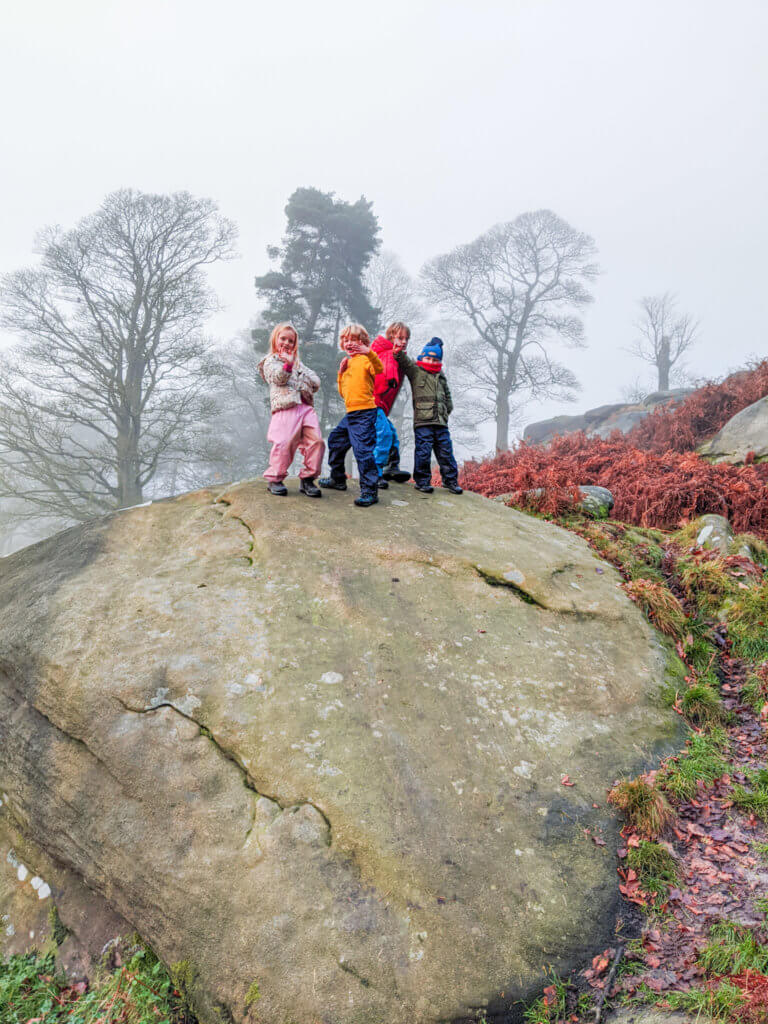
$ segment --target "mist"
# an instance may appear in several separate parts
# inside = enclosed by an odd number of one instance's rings
[[[262,310],[253,281],[271,267],[265,249],[281,242],[288,198],[298,187],[312,187],[352,203],[364,195],[379,221],[381,244],[416,281],[424,264],[531,210],[548,209],[595,241],[599,270],[584,317],[584,348],[552,347],[552,354],[581,385],[574,398],[529,399],[510,429],[518,437],[526,422],[618,400],[636,381],[653,391],[653,373],[630,353],[641,298],[670,291],[700,327],[685,361],[689,378],[715,378],[765,350],[764,240],[768,226],[768,145],[764,124],[768,85],[763,63],[768,10],[761,2],[699,2],[614,4],[609,2],[391,3],[378,9],[340,2],[269,8],[237,2],[136,2],[129,7],[76,0],[65,7],[48,1],[9,6],[4,12],[0,67],[5,102],[0,272],[7,274],[33,263],[36,233],[50,224],[70,229],[118,188],[163,194],[185,191],[211,199],[238,228],[237,259],[212,265],[207,278],[221,305],[204,329],[223,350],[250,331]],[[437,308],[429,306],[414,343],[443,332],[448,370],[456,345],[473,342]],[[472,440],[457,444],[460,457],[480,456],[494,449],[494,425],[483,423]],[[19,338],[6,328],[1,339],[6,349]]]

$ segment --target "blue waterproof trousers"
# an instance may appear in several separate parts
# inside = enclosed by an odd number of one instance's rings
[[[392,463],[398,466],[400,456],[398,435],[394,426],[381,408],[377,408],[376,427],[376,442],[374,452],[374,457],[379,475],[382,475],[393,454]],[[392,451],[394,448],[394,456]]]
[[[457,483],[458,467],[453,451],[452,443],[448,427],[438,425],[414,426],[415,444],[415,453],[413,477],[417,486],[429,485],[431,478],[431,456],[433,449],[438,462],[443,484]]]
[[[339,483],[346,482],[345,457],[351,446],[359,469],[361,495],[371,494],[377,496],[379,475],[373,453],[376,442],[376,409],[369,409],[348,412],[328,436],[328,453],[331,479]]]

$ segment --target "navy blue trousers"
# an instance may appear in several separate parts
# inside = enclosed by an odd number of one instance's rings
[[[416,484],[421,486],[431,483],[431,455],[433,450],[439,466],[443,484],[457,482],[458,470],[448,426],[427,425],[414,427],[415,443],[415,453],[413,477]]]
[[[331,478],[340,483],[346,482],[345,457],[351,446],[359,469],[361,495],[368,494],[376,495],[379,474],[374,458],[374,450],[376,443],[376,430],[377,408],[348,412],[331,432],[328,438],[328,453]]]

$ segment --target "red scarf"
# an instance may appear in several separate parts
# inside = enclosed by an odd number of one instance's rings
[[[442,369],[442,362],[428,364],[422,361],[417,359],[417,365],[427,372],[434,374],[440,373]]]

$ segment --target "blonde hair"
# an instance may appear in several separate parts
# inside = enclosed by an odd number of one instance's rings
[[[340,333],[340,344],[347,340],[353,339],[363,341],[365,345],[370,346],[370,337],[364,326],[360,324],[353,323],[345,326]]]
[[[392,340],[397,335],[404,331],[406,335],[406,339],[410,341],[411,333],[410,328],[403,322],[397,321],[390,324],[386,329],[385,335],[388,340]]]
[[[293,332],[295,340],[295,359],[298,359],[298,346],[299,340],[297,331],[293,324],[289,322],[282,322],[275,326],[271,333],[269,341],[270,354],[277,354],[277,340],[280,333],[284,330],[289,329]]]

